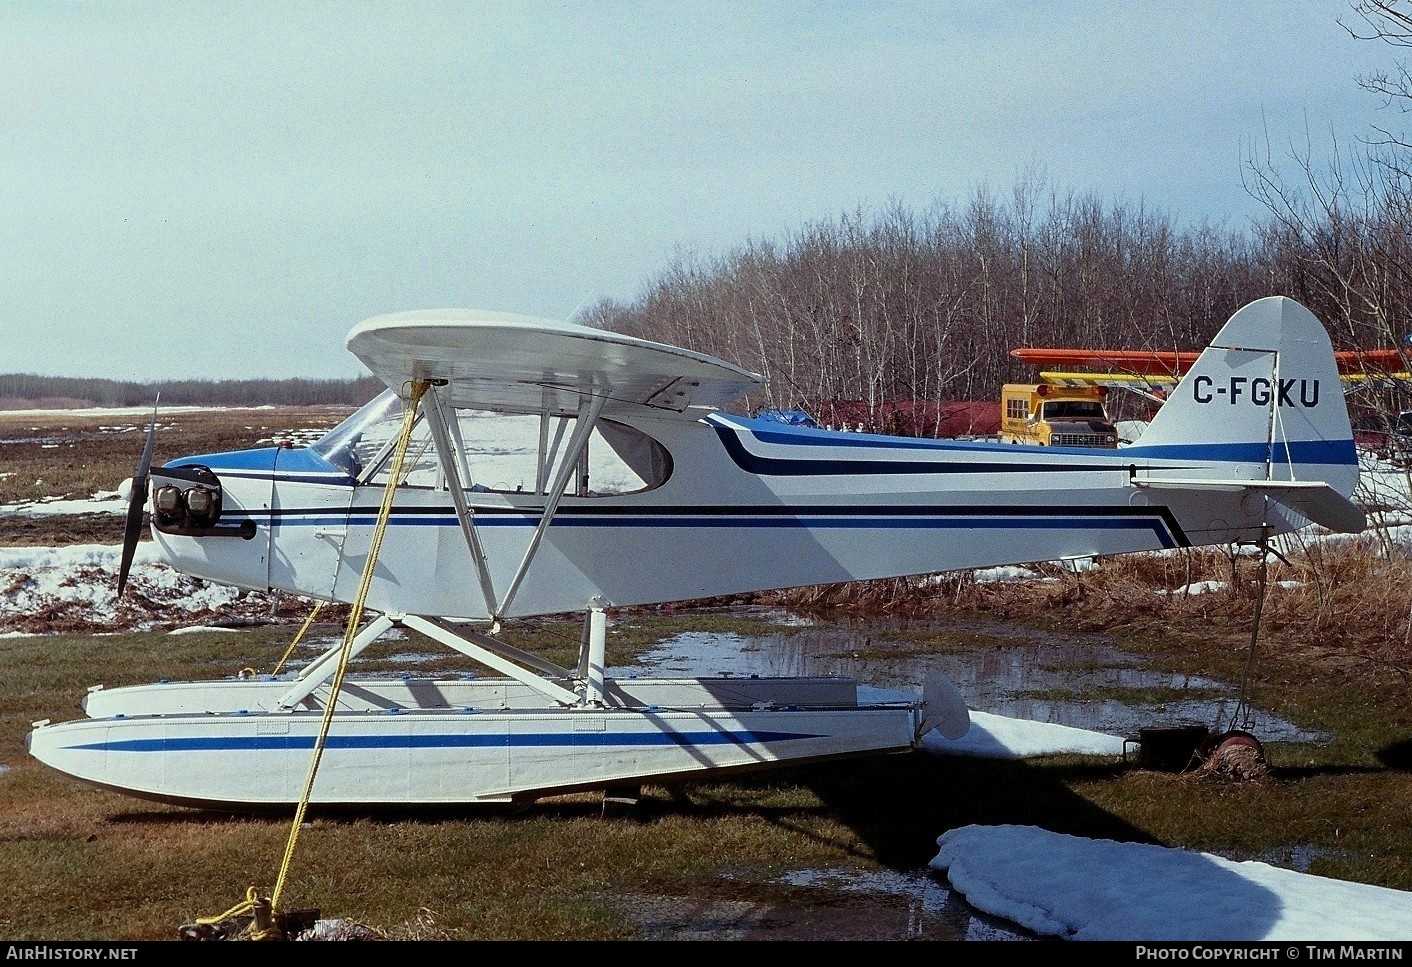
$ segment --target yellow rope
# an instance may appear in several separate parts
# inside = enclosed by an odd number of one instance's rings
[[[297,808],[276,884],[270,903],[271,912],[278,911],[285,883],[295,850],[301,825],[305,816],[337,702],[371,582],[394,496],[412,434],[417,407],[428,386],[425,381],[415,380],[410,384],[409,399],[403,413],[403,421],[391,471],[389,475],[357,594],[354,599],[341,649],[339,665],[331,684],[319,734],[316,741],[306,782]],[[247,904],[252,908],[259,903],[253,886],[248,892]]]
[[[271,906],[261,899],[255,886],[247,889],[247,898],[227,911],[215,917],[197,918],[196,923],[200,925],[216,926],[225,921],[248,914],[251,918],[251,922],[245,926],[238,936],[245,936],[252,940],[263,941],[284,939],[283,934],[273,918]]]
[[[243,901],[222,914],[212,917],[197,918],[195,922],[202,925],[215,925],[221,922],[250,912],[258,901],[258,893],[255,887],[250,887],[247,892],[247,899]]]
[[[316,602],[313,608],[288,648],[275,667],[272,674],[278,675],[280,671],[312,624],[325,602],[321,600]]]

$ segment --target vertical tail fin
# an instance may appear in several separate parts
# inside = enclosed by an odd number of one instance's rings
[[[1294,300],[1278,296],[1259,299],[1236,311],[1186,374],[1130,452],[1134,456],[1178,462],[1163,468],[1193,479],[1282,482],[1287,486],[1266,488],[1268,495],[1317,521],[1341,521],[1340,529],[1361,529],[1361,513],[1348,502],[1358,483],[1358,462],[1339,372],[1327,331],[1310,311]]]

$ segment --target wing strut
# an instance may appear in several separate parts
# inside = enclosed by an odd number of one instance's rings
[[[539,423],[538,454],[535,488],[535,494],[545,494],[545,476],[549,467],[553,465],[554,459],[562,443],[565,421],[562,417],[556,418],[551,415],[554,409],[549,388],[545,386]],[[555,424],[553,441],[549,440],[549,427],[552,419]]]
[[[587,449],[593,429],[606,401],[606,396],[595,396],[581,402],[575,429],[547,497],[546,505],[521,562],[492,618],[492,634],[497,633],[501,621],[519,588],[537,551],[538,546],[553,518],[560,502]]]
[[[439,393],[433,388],[428,395],[432,405],[425,410],[443,473],[447,481],[459,524],[476,568],[487,613],[495,613],[495,593],[485,554],[479,539],[473,511],[466,502],[464,485],[455,457],[463,451],[453,445],[446,416]]]
[[[581,638],[578,676],[584,683],[584,698],[586,703],[602,707],[605,703],[605,674],[606,614],[599,602],[594,601],[585,616],[585,622]]]

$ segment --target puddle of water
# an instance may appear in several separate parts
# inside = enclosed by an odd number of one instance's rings
[[[781,613],[768,616],[786,630],[758,635],[689,631],[663,639],[632,665],[611,667],[606,671],[613,677],[759,676],[764,677],[841,676],[858,681],[860,697],[871,702],[918,697],[926,672],[935,667],[951,680],[972,710],[1132,739],[1143,729],[1202,724],[1216,733],[1239,727],[1264,741],[1327,743],[1331,736],[1302,728],[1259,707],[1239,708],[1239,690],[1235,685],[1210,679],[1143,668],[1141,656],[1122,651],[1101,635],[1043,633],[1013,625],[951,624],[943,630],[984,636],[995,641],[964,652],[919,654],[899,643],[890,628],[810,624],[807,620]],[[1107,692],[1169,690],[1173,696],[1160,705],[1127,703]],[[446,657],[438,652],[401,652],[387,659],[409,667]],[[889,631],[888,646],[897,645],[895,658],[872,640],[882,630]],[[309,651],[323,651],[337,640],[329,638],[305,643]],[[406,634],[394,629],[384,640],[406,640]],[[919,634],[941,630],[920,624],[912,626]],[[294,659],[287,667],[300,668],[308,659]]]
[[[412,665],[428,663],[444,659],[445,655],[422,652],[414,653],[408,652],[390,654],[384,661],[399,665]]]
[[[1034,935],[1015,925],[983,913],[972,907],[930,873],[876,872],[845,872],[833,870],[799,870],[784,874],[779,881],[790,885],[820,887],[847,894],[860,893],[894,897],[909,903],[908,939],[919,939],[1027,941],[1036,939]]]
[[[1357,855],[1351,851],[1317,847],[1309,844],[1303,844],[1249,857],[1254,861],[1285,868],[1301,873],[1308,873],[1316,859],[1337,859],[1344,856],[1351,858]]]
[[[1136,736],[1141,729],[1201,723],[1218,732],[1240,727],[1266,741],[1325,742],[1331,737],[1304,729],[1265,710],[1248,708],[1239,723],[1231,720],[1238,710],[1239,688],[1213,679],[1143,669],[1140,656],[1124,652],[1100,636],[1050,635],[1036,642],[1033,631],[1003,625],[948,627],[995,637],[998,645],[956,653],[879,657],[868,630],[827,625],[757,636],[690,632],[669,637],[644,655],[639,664],[611,671],[615,675],[664,676],[688,675],[789,676],[834,675],[850,677],[872,690],[918,695],[926,672],[934,667],[950,678],[972,710],[1126,737]],[[1160,689],[1191,693],[1190,699],[1179,695],[1159,706],[1128,704],[1102,693],[1114,690]]]

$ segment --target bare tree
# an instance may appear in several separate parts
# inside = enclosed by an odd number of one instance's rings
[[[939,434],[945,405],[966,401],[997,401],[1002,382],[1035,378],[1008,355],[1012,348],[1028,345],[1185,349],[1201,346],[1239,305],[1269,291],[1270,280],[1251,253],[1251,237],[1208,227],[1179,231],[1165,215],[1138,207],[1105,204],[1098,196],[1058,190],[1031,170],[1007,198],[979,188],[959,208],[940,201],[917,214],[894,202],[877,213],[857,210],[809,224],[779,241],[749,241],[716,260],[681,252],[632,305],[600,304],[583,315],[605,326],[719,355],[766,375],[767,387],[756,402],[774,409],[800,408],[866,429]]]

